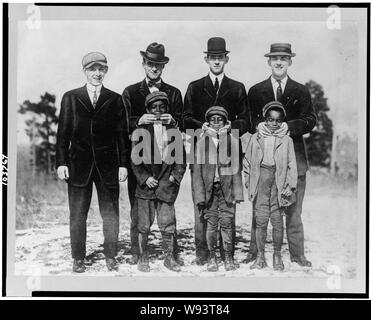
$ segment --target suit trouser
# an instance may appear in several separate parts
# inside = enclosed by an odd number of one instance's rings
[[[85,258],[86,252],[86,223],[91,202],[93,185],[94,182],[97,192],[99,208],[103,223],[104,247],[104,255],[109,258],[115,257],[117,253],[117,246],[119,230],[119,186],[109,187],[102,182],[96,169],[94,167],[89,183],[84,187],[78,187],[68,184],[68,192],[70,215],[70,231],[72,255],[73,259],[77,259],[81,260]]]
[[[130,212],[130,216],[131,220],[130,227],[131,251],[132,254],[139,254],[139,241],[138,234],[139,236],[138,227],[138,218],[140,211],[138,208],[138,198],[135,197],[135,194],[137,183],[136,177],[130,168],[128,171],[128,193],[131,207]],[[173,237],[174,241],[174,249],[175,253],[179,253],[179,249],[177,243],[177,233],[175,232]],[[175,228],[176,226],[176,220],[175,222]]]
[[[204,217],[207,222],[207,242],[208,248],[210,252],[216,250],[219,226],[222,240],[224,245],[224,249],[231,252],[233,240],[233,228],[235,213],[235,205],[231,204],[227,204],[224,198],[220,183],[214,183],[213,190],[212,201],[211,206],[207,209],[205,209]]]
[[[286,210],[286,228],[287,238],[289,247],[290,257],[299,257],[304,255],[304,233],[302,221],[301,216],[302,210],[302,206],[305,192],[306,184],[306,175],[298,176],[297,191],[296,198],[296,202],[290,206]],[[249,252],[250,254],[255,255],[257,254],[256,237],[256,227],[255,216],[256,214],[253,210],[253,216],[251,230],[251,236]]]
[[[258,251],[264,253],[267,234],[267,229],[269,221],[271,222],[273,228],[273,232],[272,236],[273,240],[274,251],[281,251],[283,236],[283,223],[282,210],[279,206],[278,197],[278,192],[275,179],[275,167],[270,167],[260,166],[260,175],[257,187],[257,194],[254,203],[254,207],[256,226],[256,243]]]
[[[207,224],[205,220],[200,218],[200,214],[197,206],[194,202],[194,191],[192,187],[192,198],[194,205],[194,221],[195,237],[196,257],[198,257],[205,260],[208,259],[209,253],[206,237]],[[232,240],[232,256],[234,255],[235,243],[236,234],[235,225],[235,217],[233,217]],[[193,170],[190,170],[191,178],[191,186],[193,183]],[[221,254],[223,251],[223,247],[221,241],[220,246]]]

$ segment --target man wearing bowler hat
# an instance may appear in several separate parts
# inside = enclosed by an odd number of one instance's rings
[[[91,201],[93,182],[96,187],[100,212],[103,221],[104,251],[108,271],[118,271],[118,266],[115,258],[117,251],[117,245],[119,230],[119,183],[126,180],[129,161],[129,149],[128,128],[126,112],[120,95],[106,88],[102,84],[108,69],[106,56],[98,52],[91,52],[83,57],[82,66],[88,82],[83,87],[72,90],[64,94],[62,99],[57,134],[56,157],[57,172],[60,179],[67,181],[70,216],[70,231],[73,262],[73,271],[80,273],[85,271],[86,239],[86,222]]]
[[[209,73],[204,77],[189,84],[185,97],[184,103],[183,122],[184,129],[199,129],[208,130],[208,125],[205,121],[205,113],[208,108],[215,105],[222,106],[228,113],[228,124],[224,130],[238,129],[240,137],[250,129],[250,124],[249,109],[247,103],[247,96],[245,88],[243,84],[227,77],[224,72],[225,65],[229,62],[228,50],[226,50],[226,43],[224,39],[220,37],[213,37],[208,40],[204,59],[209,68]],[[208,260],[209,253],[206,240],[206,225],[200,218],[198,208],[194,205],[195,221],[196,264],[201,265],[205,264]],[[193,167],[190,165],[191,173],[191,178],[193,181]],[[191,191],[194,199],[194,190]],[[233,239],[235,234],[233,230]]]
[[[286,111],[286,118],[290,135],[293,140],[298,172],[297,193],[297,201],[286,210],[286,229],[291,261],[297,263],[301,266],[311,267],[311,262],[307,260],[304,254],[304,232],[301,218],[302,206],[306,184],[306,172],[309,168],[303,136],[304,134],[309,133],[315,127],[317,119],[312,103],[310,94],[307,88],[303,85],[291,79],[287,74],[287,70],[292,63],[292,58],[296,55],[291,50],[291,45],[287,43],[276,43],[271,45],[269,53],[265,54],[272,72],[269,78],[251,87],[248,94],[249,105],[251,109],[252,123],[252,133],[254,133],[259,122],[263,121],[263,108],[268,102],[276,100],[282,103]],[[253,217],[250,248],[246,261],[247,262],[255,260],[257,252],[255,237],[255,222]]]
[[[147,112],[145,105],[145,97],[151,93],[158,91],[164,92],[167,94],[169,102],[168,107],[168,112],[160,116],[163,124],[176,126],[181,129],[181,120],[183,105],[181,93],[178,89],[164,82],[161,76],[165,65],[169,62],[169,58],[165,54],[165,46],[156,42],[154,42],[148,45],[146,51],[140,51],[142,58],[142,65],[145,72],[145,79],[140,82],[136,83],[125,88],[122,94],[123,102],[128,115],[129,123],[129,135],[139,126],[153,124],[156,119],[154,115]],[[128,180],[128,191],[131,207],[131,225],[130,229],[131,243],[132,263],[137,264],[139,256],[138,235],[137,225],[138,221],[137,205],[137,201],[135,200],[136,180],[135,176],[129,167]],[[177,254],[176,234],[174,238],[175,257],[180,264],[184,264],[180,260]]]

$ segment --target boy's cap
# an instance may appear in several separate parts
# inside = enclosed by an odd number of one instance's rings
[[[267,112],[273,108],[277,108],[282,110],[284,118],[285,116],[286,118],[286,112],[281,102],[277,101],[272,101],[268,103],[263,107],[263,116],[265,119]]]
[[[213,106],[208,109],[207,110],[205,114],[205,119],[207,122],[209,118],[214,115],[219,115],[225,118],[225,121],[229,120],[228,119],[228,113],[226,109],[220,106]]]
[[[159,100],[162,100],[167,102],[168,105],[169,101],[167,94],[164,92],[159,91],[155,91],[147,95],[145,101],[145,106],[146,108],[152,103]]]
[[[107,58],[102,53],[98,52],[90,52],[83,57],[82,61],[82,65],[84,69],[88,68],[95,64],[98,64],[103,66],[107,66]]]

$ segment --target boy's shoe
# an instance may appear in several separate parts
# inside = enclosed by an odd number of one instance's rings
[[[258,253],[255,262],[250,267],[250,269],[261,269],[267,267],[267,264],[265,258],[264,253]]]
[[[86,271],[86,267],[84,261],[85,260],[74,259],[73,264],[73,272],[78,273],[82,273]]]
[[[184,266],[185,264],[184,259],[179,255],[181,254],[178,253],[174,254],[174,257],[176,261],[180,266]]]
[[[130,257],[129,263],[130,265],[134,265],[138,264],[139,260],[139,255],[137,254],[132,254],[131,259]]]
[[[257,256],[256,254],[248,253],[246,257],[247,258],[242,261],[242,262],[247,264],[256,260]]]
[[[226,255],[224,263],[225,269],[227,271],[232,271],[237,269],[237,268],[234,263],[232,256],[230,252],[226,252],[225,257]]]
[[[115,258],[106,258],[106,263],[108,271],[118,271],[119,269],[117,262]]]
[[[174,258],[173,254],[169,252],[166,256],[164,262],[164,266],[170,270],[172,271],[179,272],[181,271],[180,265],[178,264]]]
[[[284,265],[282,260],[281,253],[279,252],[274,252],[273,257],[273,269],[277,271],[283,271],[284,269]]]
[[[303,255],[299,257],[295,257],[291,256],[291,258],[290,256],[291,262],[295,262],[299,264],[300,266],[305,267],[311,267],[312,265],[312,264],[309,260],[305,259],[307,258]]]
[[[218,265],[216,257],[215,252],[210,252],[210,255],[209,260],[207,266],[207,270],[211,272],[217,272],[218,270]]]
[[[140,256],[137,266],[137,269],[142,272],[150,272],[149,260],[147,255],[143,254],[145,255]]]

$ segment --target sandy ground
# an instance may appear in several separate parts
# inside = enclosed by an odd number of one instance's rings
[[[262,270],[250,270],[250,264],[241,263],[247,253],[250,237],[251,211],[251,204],[247,201],[238,206],[236,219],[237,229],[236,261],[240,263],[240,268],[232,272],[225,272],[224,267],[220,263],[220,270],[214,274],[207,271],[205,266],[198,266],[193,263],[194,257],[193,224],[193,207],[190,188],[189,175],[187,171],[176,206],[177,222],[179,242],[185,264],[180,273],[171,272],[164,267],[162,258],[160,234],[155,221],[150,238],[150,260],[151,272],[147,274],[140,273],[135,266],[129,264],[129,232],[128,205],[125,199],[120,214],[120,234],[118,260],[120,264],[119,272],[107,272],[103,252],[103,237],[100,217],[88,218],[87,258],[89,264],[85,275],[100,276],[120,276],[127,277],[139,275],[146,276],[174,276],[217,277],[221,276],[236,277],[256,276],[295,277],[328,277],[331,272],[328,268],[334,265],[340,268],[342,278],[354,278],[356,274],[357,199],[355,195],[343,195],[311,191],[311,185],[310,176],[302,215],[305,229],[305,244],[306,256],[314,265],[310,268],[301,268],[295,263],[290,263],[286,237],[283,248],[283,257],[285,268],[284,272],[274,271],[272,267],[272,245],[270,228],[268,235],[268,242],[266,247],[268,267]],[[30,275],[36,271],[42,275],[71,275],[72,260],[70,254],[69,228],[67,223],[55,222],[51,221],[32,229],[18,230],[16,234],[16,245],[15,274],[20,275]],[[126,186],[121,191],[126,196]],[[92,210],[97,210],[95,201]],[[48,209],[59,210],[54,207]],[[61,209],[66,210],[64,205]]]

